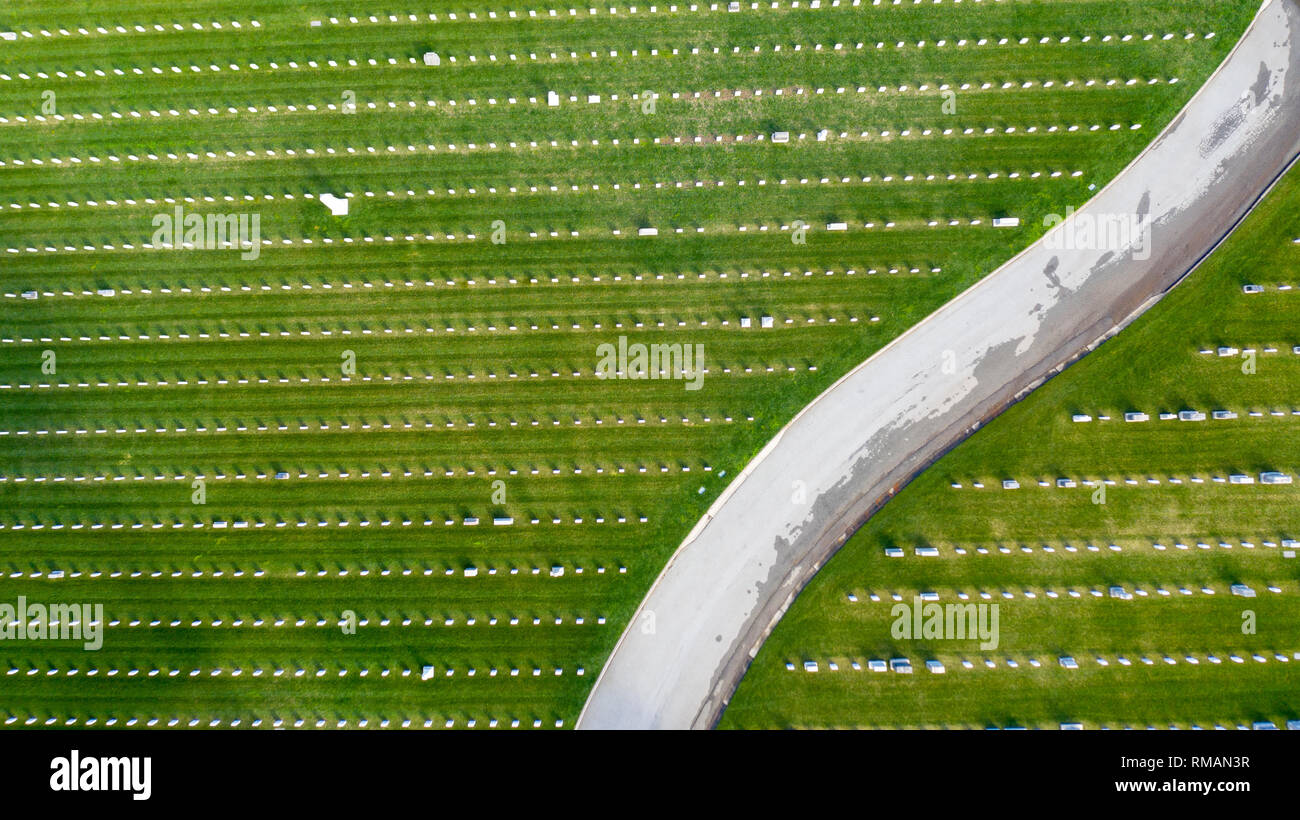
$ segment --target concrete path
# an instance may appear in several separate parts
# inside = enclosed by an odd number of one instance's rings
[[[1077,215],[1088,220],[1134,215],[1143,228],[1099,251],[1060,248],[1068,226],[1061,226],[858,366],[803,410],[738,476],[687,537],[647,595],[598,678],[578,722],[578,728],[709,728],[716,723],[751,659],[795,596],[843,541],[900,487],[973,430],[1144,311],[1202,260],[1239,222],[1300,151],[1300,0],[1268,0],[1231,55],[1163,134]],[[807,501],[796,502],[800,485]]]

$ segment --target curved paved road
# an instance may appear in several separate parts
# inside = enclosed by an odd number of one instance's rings
[[[578,728],[707,728],[714,725],[756,651],[795,596],[837,547],[900,486],[998,412],[1150,307],[1233,229],[1300,151],[1300,0],[1268,0],[1231,55],[1163,134],[1082,210],[1079,215],[1137,214],[1147,231],[1112,250],[1054,250],[1045,237],[858,366],[802,411],[742,472],[686,538],[649,592],[601,673],[578,720]],[[792,503],[796,480],[805,485],[807,503]]]

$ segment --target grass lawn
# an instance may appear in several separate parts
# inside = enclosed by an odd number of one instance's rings
[[[71,642],[6,642],[0,647],[5,725],[255,725],[570,726],[618,633],[675,546],[732,477],[790,417],[840,375],[1034,240],[1045,216],[1084,202],[1161,130],[1230,49],[1257,8],[1254,2],[1085,0],[908,6],[782,3],[737,13],[687,4],[527,16],[525,8],[429,3],[415,17],[374,3],[98,0],[63,5],[14,0],[0,14],[0,91],[0,600],[102,603],[107,623],[103,649],[89,654]],[[678,380],[597,380],[598,345],[628,342],[703,345],[706,374],[698,392]],[[257,216],[261,252],[153,248],[156,216],[182,213]],[[332,217],[317,197],[351,195],[348,216]],[[992,229],[1000,215],[1021,216],[1021,229]]]

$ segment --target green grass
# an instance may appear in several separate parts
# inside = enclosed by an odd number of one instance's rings
[[[1277,289],[1300,281],[1299,171],[1293,170],[1208,262],[1134,324],[969,438],[915,480],[846,544],[805,590],[761,651],[724,716],[723,726],[1053,726],[1079,720],[1090,726],[1208,725],[1296,719],[1300,564],[1278,545],[1300,533],[1296,486],[1234,486],[1213,479],[1274,469],[1296,474],[1300,419],[1295,387],[1300,370],[1295,292]],[[972,641],[903,641],[891,637],[890,595],[936,590],[944,600],[988,590],[1000,604],[1001,646],[985,652]],[[887,657],[895,655],[946,660],[947,675],[896,676],[847,671],[813,675],[786,671],[785,662],[808,659]],[[1157,418],[1186,408],[1235,410],[1240,418],[1192,423]],[[1258,348],[1253,373],[1241,356],[1223,358],[1198,352],[1221,345]],[[1089,595],[1113,584],[1144,588],[1149,596],[1123,601]],[[1149,653],[1159,666],[1119,668],[1115,656]],[[1253,587],[1260,596],[1250,601],[1226,594],[1236,582]],[[1094,482],[1071,490],[1054,487],[1058,476]],[[1243,634],[1243,610],[1255,612],[1256,632]],[[1128,410],[1149,412],[1147,423],[1124,423]],[[1074,413],[1111,416],[1109,421],[1071,422]],[[913,556],[916,545],[936,546],[939,558]],[[1078,657],[1079,671],[1057,666],[1061,654]],[[1243,295],[1247,283],[1265,285],[1265,294]],[[1001,490],[1003,478],[1017,478],[1022,489]],[[1223,665],[1206,664],[1205,653],[1218,653]],[[1181,661],[1188,652],[1202,660],[1197,667]],[[1040,670],[1024,666],[1030,656],[1044,662]],[[1020,659],[1021,670],[1007,669],[1006,657]],[[904,548],[904,558],[885,557],[892,547]],[[975,661],[975,671],[959,667],[962,658]],[[1109,668],[1094,663],[1096,654],[1110,659]],[[998,669],[984,668],[983,658],[998,660]],[[1166,651],[1180,663],[1163,665]],[[1226,660],[1235,651],[1246,664]]]
[[[307,20],[363,11],[356,3],[201,2],[175,6],[95,0],[71,6],[13,1],[0,14],[0,28],[35,33],[0,46],[0,340],[0,535],[0,600],[94,601],[116,621],[94,655],[61,643],[5,643],[3,713],[16,724],[263,720],[475,725],[571,725],[604,658],[667,556],[734,474],[800,408],[843,373],[1033,240],[1043,216],[1081,203],[1137,154],[1222,59],[1254,12],[1255,3],[1086,1],[698,13],[468,21],[485,7],[438,4],[439,22],[307,26]],[[229,251],[149,251],[153,217],[179,204],[192,213],[255,212],[268,245],[254,262]],[[597,346],[624,334],[633,342],[704,344],[709,372],[697,393],[674,381],[596,381]],[[204,31],[76,35],[76,27],[204,22]],[[336,220],[306,194],[353,192],[352,214]],[[349,636],[336,625],[344,609],[370,621]],[[774,330],[740,329],[740,316],[774,316]],[[991,218],[1014,213],[1025,228],[994,231]],[[799,219],[812,226],[804,245],[782,229]],[[437,69],[409,62],[432,48],[445,58]],[[506,244],[487,241],[496,219],[506,223]],[[342,381],[344,351],[355,353],[356,374]],[[796,135],[788,146],[766,142],[776,129]],[[956,92],[956,113],[944,113],[944,85]],[[56,354],[56,373],[41,373],[44,350]],[[354,92],[359,111],[343,114],[344,91]],[[658,93],[653,115],[633,94]],[[558,109],[544,105],[551,88],[567,97]],[[831,220],[852,224],[842,235],[821,230]],[[201,474],[207,504],[190,503]],[[49,90],[60,117],[40,113]]]

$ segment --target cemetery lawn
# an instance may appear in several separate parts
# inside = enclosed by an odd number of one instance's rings
[[[1062,721],[1109,727],[1248,725],[1262,719],[1281,725],[1300,716],[1295,686],[1300,668],[1300,560],[1285,557],[1284,541],[1300,535],[1297,487],[1219,484],[1212,478],[1274,470],[1298,473],[1300,355],[1300,304],[1283,285],[1300,286],[1300,170],[1292,170],[1224,246],[1147,314],[962,443],[908,486],[847,543],[801,594],[753,663],[722,721],[723,726],[1000,726],[1056,727]],[[894,640],[891,595],[935,591],[946,604],[963,590],[976,604],[983,589],[1000,605],[1000,646],[984,651],[972,640]],[[866,659],[909,655],[918,671],[911,677],[866,672]],[[1184,409],[1236,411],[1238,419],[1185,422],[1157,417]],[[1256,349],[1255,373],[1243,373],[1244,357],[1201,354],[1221,346]],[[1113,585],[1147,591],[1130,601],[1090,595]],[[1246,584],[1258,593],[1252,600],[1229,595],[1232,584]],[[946,675],[928,674],[922,662],[933,657],[945,662]],[[1107,478],[1116,480],[1099,505],[1094,483]],[[916,557],[915,546],[937,546],[940,557]],[[1255,612],[1255,632],[1243,634],[1244,610]],[[1147,423],[1124,423],[1128,411],[1148,412]],[[821,659],[819,674],[804,674],[804,659]],[[1076,478],[1078,488],[1056,488],[1059,477]],[[1059,657],[1075,657],[1078,670],[1062,669]],[[1264,293],[1243,294],[1244,284],[1263,284]],[[1019,479],[1019,490],[1000,489],[1005,478]],[[903,548],[904,558],[886,557],[885,548]],[[841,671],[826,673],[826,660],[837,659]],[[1092,415],[1092,422],[1074,423],[1073,414]],[[855,658],[865,671],[850,671]]]
[[[107,623],[102,650],[85,652],[73,640],[0,643],[3,725],[124,725],[569,726],[630,614],[683,536],[739,470],[797,411],[841,375],[1038,237],[1044,215],[1082,204],[1165,126],[1230,49],[1258,7],[1255,2],[1034,2],[773,9],[580,14],[571,19],[484,19],[488,6],[439,3],[414,23],[375,3],[198,1],[174,8],[138,0],[65,4],[11,0],[0,15],[0,80],[0,602],[102,603]],[[678,380],[597,380],[598,345],[628,342],[703,345],[708,371],[698,392]],[[149,249],[160,214],[255,214],[265,245],[248,261],[236,250]],[[316,196],[353,194],[348,217],[332,217]],[[995,216],[1020,216],[1020,229],[992,229]],[[809,225],[806,244],[791,241],[797,220]]]

